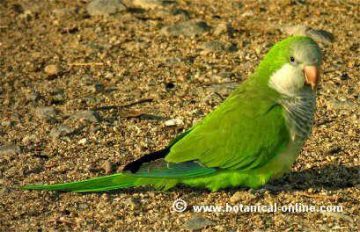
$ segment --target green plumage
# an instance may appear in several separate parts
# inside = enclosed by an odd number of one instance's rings
[[[204,165],[208,167],[216,167],[224,169],[238,169],[245,170],[258,167],[269,161],[278,151],[288,143],[288,132],[286,127],[282,109],[274,100],[278,97],[276,93],[268,89],[261,89],[250,81],[242,85],[223,103],[214,111],[208,115],[205,119],[194,127],[190,133],[171,147],[170,152],[164,159],[169,162],[183,162],[193,160],[197,160]]]
[[[291,37],[276,44],[269,52],[251,77],[237,88],[223,103],[192,128],[179,136],[168,146],[168,153],[162,158],[143,164],[135,173],[125,172],[78,182],[52,185],[27,185],[22,189],[51,190],[86,192],[104,191],[146,185],[150,185],[160,189],[168,189],[178,184],[182,184],[194,187],[204,187],[214,191],[226,187],[246,186],[256,188],[265,184],[269,179],[279,176],[290,169],[291,163],[283,163],[281,154],[288,148],[291,139],[285,116],[284,108],[278,103],[281,96],[278,92],[268,86],[270,75],[288,62],[288,57],[291,52],[291,47],[295,43],[301,43],[313,45],[314,41],[306,37]]]

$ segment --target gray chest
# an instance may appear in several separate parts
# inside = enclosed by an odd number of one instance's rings
[[[311,92],[303,92],[298,95],[290,97],[283,97],[280,103],[285,109],[285,116],[287,123],[287,125],[290,131],[292,140],[295,142],[299,142],[303,143],[307,137],[311,134],[313,123],[314,114],[316,107],[316,98],[315,93]]]

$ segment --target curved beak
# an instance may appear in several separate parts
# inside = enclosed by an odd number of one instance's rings
[[[320,80],[320,68],[317,66],[305,66],[303,70],[304,71],[305,79],[305,84],[310,85],[313,90],[316,90],[318,84]]]

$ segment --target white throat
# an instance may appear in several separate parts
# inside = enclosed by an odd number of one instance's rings
[[[297,95],[299,91],[304,85],[304,76],[301,69],[297,67],[290,64],[284,64],[279,70],[272,74],[271,78],[270,76],[269,86],[274,89],[278,92],[284,95],[289,96],[293,96]]]
[[[301,69],[290,64],[286,64],[270,77],[269,86],[278,92],[282,95],[279,102],[283,107],[285,111],[285,116],[289,130],[290,130],[292,140],[302,143],[310,135],[313,122],[313,117],[316,106],[316,93],[309,88],[304,88],[304,75]]]

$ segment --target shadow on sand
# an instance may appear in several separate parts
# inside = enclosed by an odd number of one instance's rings
[[[269,186],[265,186],[265,188],[269,187],[268,189],[276,192],[279,191],[290,191],[305,190],[310,188],[317,189],[335,190],[347,188],[357,186],[360,184],[360,166],[349,167],[341,165],[329,165],[322,167],[316,168],[312,168],[297,172],[292,172],[287,174],[283,177],[277,180],[272,181]]]
[[[344,189],[360,185],[360,166],[348,167],[341,165],[330,165],[317,168],[312,168],[297,172],[292,172],[277,180],[271,181],[260,189],[267,189],[273,194],[277,194],[281,192],[289,192],[306,190],[310,188],[317,190],[323,189],[330,190],[335,190]],[[195,189],[184,186],[179,186],[167,191],[168,193],[173,192],[178,192],[184,194],[197,192],[198,194],[211,192],[205,189]],[[130,194],[135,192],[154,191],[151,187],[139,187],[141,188],[119,190],[111,191],[112,194],[119,193],[126,193]],[[220,191],[232,192],[232,193],[243,190],[246,191],[250,188],[233,188],[231,189],[225,189]]]

